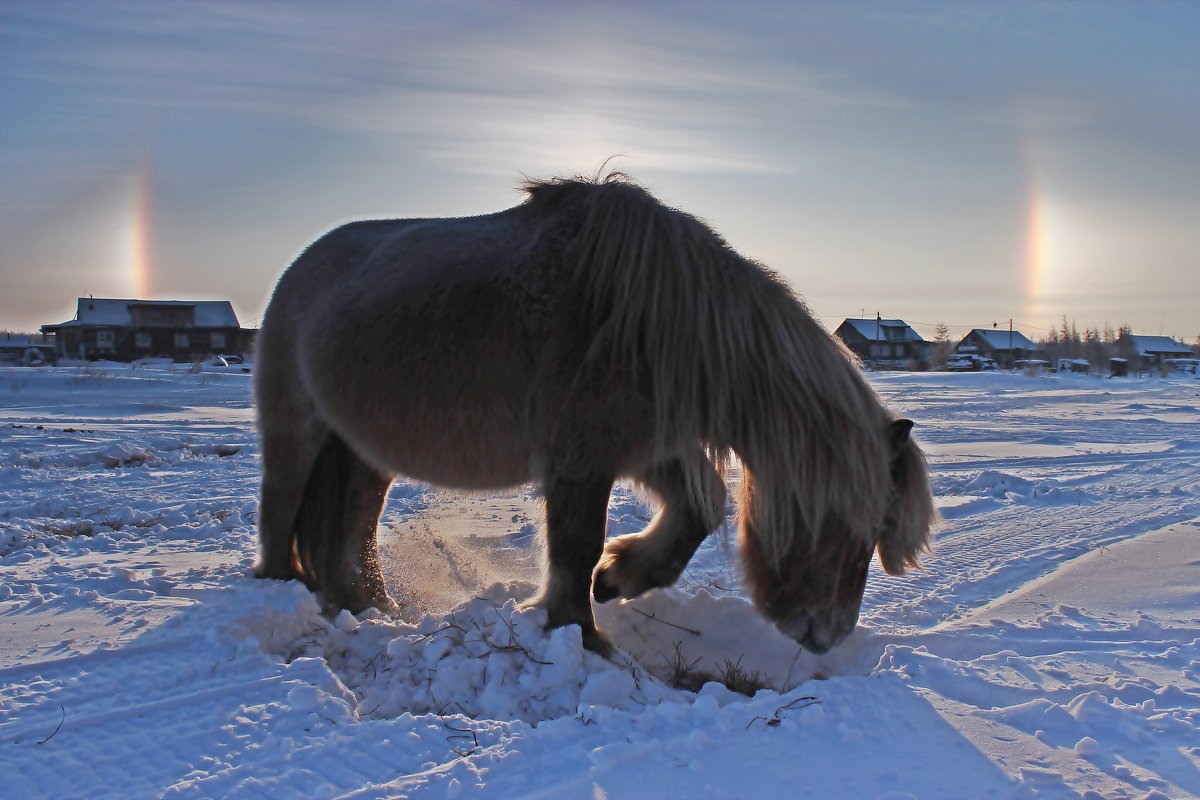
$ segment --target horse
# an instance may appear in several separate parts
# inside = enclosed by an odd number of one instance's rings
[[[823,652],[845,638],[856,625],[873,550],[888,573],[900,574],[919,563],[935,517],[925,458],[911,435],[912,421],[896,418],[881,404],[850,352],[824,331],[777,273],[739,254],[705,222],[661,202],[626,174],[525,181],[523,201],[508,210],[472,217],[357,221],[335,228],[309,245],[280,276],[258,335],[255,386],[262,464],[257,577],[302,580],[330,609],[398,611],[387,592],[376,548],[376,528],[389,486],[397,475],[458,490],[485,490],[537,482],[544,497],[544,579],[531,604],[545,610],[547,627],[579,625],[587,648],[606,654],[611,647],[595,624],[592,605],[674,584],[702,541],[726,520],[726,471],[735,458],[742,474],[737,491],[738,550],[751,601],[778,629],[812,651]],[[623,477],[639,483],[662,504],[644,531],[605,541],[609,491]]]

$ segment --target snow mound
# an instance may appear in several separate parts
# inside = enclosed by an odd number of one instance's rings
[[[618,653],[612,662],[585,649],[577,625],[546,631],[544,610],[519,608],[518,597],[529,594],[528,584],[497,584],[446,615],[428,615],[413,625],[369,612],[360,619],[345,611],[332,621],[321,616],[315,600],[299,601],[289,620],[286,613],[262,614],[244,620],[243,625],[266,649],[292,661],[299,658],[322,658],[356,697],[359,718],[392,718],[407,713],[460,714],[472,718],[519,719],[532,724],[551,719],[577,715],[594,706],[634,711],[681,693],[653,680],[635,661]]]
[[[1046,478],[1033,480],[998,470],[985,470],[976,474],[963,477],[954,476],[941,479],[936,487],[938,494],[963,495],[991,498],[1016,503],[1047,505],[1081,504],[1091,502],[1092,498],[1087,492],[1068,486],[1057,480]]]
[[[752,692],[756,686],[785,693],[813,678],[870,674],[883,651],[883,641],[866,626],[860,624],[844,642],[823,655],[812,653],[778,631],[744,596],[717,593],[706,586],[693,591],[662,589],[650,591],[632,601],[604,605],[597,608],[597,622],[615,644],[659,679],[688,686],[699,686],[707,679],[741,686],[744,692]],[[677,676],[680,667],[687,667],[688,675]]]
[[[221,458],[236,455],[251,446],[246,443],[215,443],[197,444],[177,439],[159,439],[141,444],[120,441],[105,443],[100,448],[92,447],[86,441],[82,448],[64,447],[61,442],[50,442],[47,449],[37,450],[24,449],[0,455],[0,464],[25,469],[77,468],[82,469],[98,466],[108,469],[131,468],[146,466],[182,466],[187,459],[209,457]],[[75,433],[71,428],[63,433]]]
[[[240,631],[256,638],[263,649],[290,662],[302,658],[320,658],[356,698],[359,718],[394,718],[404,714],[460,715],[471,718],[516,719],[533,725],[549,720],[591,714],[595,708],[632,712],[665,702],[690,703],[707,696],[724,705],[763,691],[783,694],[814,677],[869,674],[878,661],[885,641],[860,627],[843,646],[822,657],[808,652],[777,632],[742,598],[658,590],[634,601],[601,606],[600,625],[618,649],[610,660],[584,649],[577,625],[546,631],[544,610],[521,608],[535,587],[522,582],[495,585],[447,614],[430,614],[415,622],[398,621],[371,611],[357,618],[346,611],[331,620],[321,615],[318,603],[296,582],[290,604],[257,609],[240,622]]]

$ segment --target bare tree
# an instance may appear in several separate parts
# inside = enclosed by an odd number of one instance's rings
[[[945,323],[939,322],[935,327],[933,342],[933,346],[931,350],[931,368],[940,369],[944,367],[946,360],[952,352],[953,344],[950,338],[949,329]]]

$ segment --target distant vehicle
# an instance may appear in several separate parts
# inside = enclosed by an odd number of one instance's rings
[[[995,360],[972,353],[959,353],[949,357],[945,364],[945,369],[949,371],[978,371],[995,370],[997,366]]]
[[[25,350],[22,359],[23,365],[33,367],[44,366],[46,362],[44,355],[40,349],[35,347],[30,347]]]
[[[211,368],[215,371],[220,371],[250,373],[251,367],[245,360],[244,356],[229,354],[220,354],[214,356],[203,363],[204,368]]]
[[[1066,372],[1087,374],[1090,370],[1090,362],[1085,359],[1075,359],[1059,358],[1055,364],[1055,372],[1060,373]]]
[[[1164,360],[1170,371],[1185,374],[1197,375],[1200,368],[1200,359],[1194,358],[1173,358]]]
[[[1041,359],[1022,359],[1015,362],[1014,366],[1029,374],[1039,374],[1049,366],[1049,362]]]

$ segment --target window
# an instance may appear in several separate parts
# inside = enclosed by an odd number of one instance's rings
[[[153,344],[151,332],[137,332],[135,339],[135,344],[138,349],[145,350],[151,349]]]
[[[174,338],[175,348],[179,350],[188,349],[190,346],[190,341],[188,333],[175,333]]]
[[[226,345],[226,335],[222,332],[213,332],[211,335],[211,345],[213,349],[219,351],[225,349]]]
[[[115,332],[111,330],[98,330],[96,333],[96,340],[97,348],[101,350],[113,350],[115,343]]]

